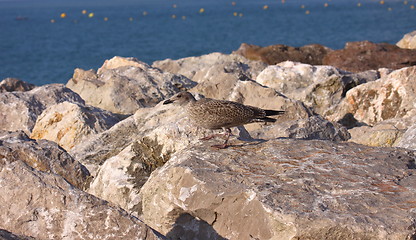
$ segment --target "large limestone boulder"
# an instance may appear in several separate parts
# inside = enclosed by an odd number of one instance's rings
[[[396,44],[398,47],[408,49],[416,49],[416,31],[411,32],[404,35],[402,39],[398,42]]]
[[[345,96],[346,92],[352,88],[360,84],[378,79],[380,75],[377,71],[369,71],[358,74],[353,74],[336,68],[331,66],[316,66],[295,62],[286,61],[279,64],[268,67],[259,74],[256,81],[265,86],[272,88],[290,98],[301,101],[316,112],[324,116],[328,115],[335,111],[335,108]]]
[[[367,41],[362,41],[360,42],[348,42],[343,49],[332,51],[325,56],[322,63],[325,65],[330,65],[347,71],[358,72],[383,68],[398,69],[414,65],[416,61],[416,49],[407,49],[399,48],[398,46],[386,43],[374,43]]]
[[[247,78],[254,79],[267,65],[261,62],[248,60],[248,59],[237,54],[212,53],[196,57],[189,57],[176,60],[167,59],[160,61],[155,61],[152,66],[171,73],[183,75],[194,81],[199,82],[210,76],[213,70],[219,71],[223,73],[226,77],[228,72],[232,75],[236,75],[235,77],[243,79]],[[205,76],[207,73],[209,76]]]
[[[84,104],[84,100],[76,93],[61,84],[50,84],[39,87],[37,87],[29,91],[23,92],[6,92],[0,93],[0,130],[5,130],[12,131],[23,130],[26,134],[30,134],[34,126],[38,116],[49,106],[66,101],[71,102]]]
[[[238,50],[233,53],[239,54],[249,59],[261,61],[270,65],[273,65],[281,62],[288,61],[292,61],[315,65],[322,65],[322,60],[324,56],[333,50],[327,47],[317,44],[306,45],[301,47],[294,47],[280,44],[263,47],[258,46],[244,43],[242,43]]]
[[[213,133],[212,131],[201,129],[194,127],[181,108],[169,105],[158,104],[155,108],[140,109],[132,116],[120,122],[108,130],[74,147],[70,152],[74,157],[85,165],[95,177],[90,186],[88,192],[106,200],[110,201],[139,215],[141,211],[138,203],[140,199],[138,193],[152,171],[166,162],[174,152],[180,151],[191,145],[201,142],[200,138]],[[309,111],[302,103],[279,96],[273,89],[261,87],[271,92],[255,91],[255,86],[261,86],[255,82],[243,81],[240,86],[236,88],[235,100],[246,104],[248,100],[261,107],[274,105],[278,107],[282,105],[287,112],[278,118],[277,123],[264,125],[260,124],[252,124],[232,129],[235,136],[230,139],[231,148],[240,148],[246,145],[258,144],[264,141],[281,137],[307,139],[327,139],[337,141],[349,139],[349,134],[345,128],[327,121]],[[224,140],[220,139],[209,140],[208,146],[216,144]],[[246,96],[244,100],[237,97]],[[262,103],[259,99],[267,100]]]
[[[3,92],[23,91],[28,91],[33,89],[34,87],[35,89],[35,85],[31,84],[15,78],[6,78],[0,82],[0,93]]]
[[[212,151],[207,144],[197,144],[176,153],[172,157],[164,166],[154,171],[141,190],[143,218],[145,223],[169,237],[188,239],[335,239],[411,239],[415,237],[415,226],[413,220],[416,216],[414,202],[409,200],[416,198],[416,184],[415,153],[404,149],[388,148],[377,148],[349,143],[336,143],[329,141],[318,141],[290,140],[273,140],[240,148],[230,148],[223,150]]]
[[[366,124],[371,125],[384,120],[395,118],[404,118],[411,117],[416,115],[416,108],[415,104],[416,94],[416,67],[409,67],[397,70],[375,81],[362,84],[352,89],[346,93],[346,96],[340,105],[338,111],[328,118],[334,121],[338,121],[348,114],[352,114],[355,119]]]
[[[30,236],[39,239],[141,239],[152,240],[165,239],[138,219],[133,217],[123,210],[74,187],[58,175],[39,171],[32,168],[20,160],[7,163],[0,168],[0,229],[4,229],[18,235]]]
[[[155,106],[159,101],[170,96],[184,88],[191,88],[196,84],[183,76],[165,72],[150,66],[134,58],[129,58],[115,57],[109,60],[106,60],[102,67],[96,72],[92,70],[87,71],[80,69],[75,69],[73,77],[68,82],[66,86],[79,94],[85,100],[87,104],[119,114],[132,114],[139,108]]]
[[[44,172],[50,172],[62,176],[67,181],[78,188],[83,189],[88,185],[90,175],[87,169],[82,165],[71,157],[68,153],[53,142],[45,140],[37,140],[29,139],[27,135],[21,131],[15,132],[0,131],[0,168],[4,167],[8,164],[17,161],[22,161],[29,166]]]
[[[42,114],[38,118],[32,131],[31,138],[36,139],[47,139],[55,142],[68,151],[77,144],[79,144],[93,135],[105,131],[121,120],[121,117],[104,110],[89,106],[85,106],[81,104],[68,102],[64,102],[56,105],[53,105],[44,110]]]

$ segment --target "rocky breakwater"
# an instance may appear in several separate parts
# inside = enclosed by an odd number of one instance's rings
[[[4,120],[0,137],[0,202],[1,210],[0,233],[20,238],[105,239],[277,239],[411,239],[416,237],[416,205],[415,164],[414,111],[411,102],[414,86],[414,66],[393,71],[386,69],[354,73],[328,66],[319,66],[289,62],[271,66],[233,54],[212,53],[204,56],[159,61],[150,66],[135,59],[118,57],[109,60],[97,71],[76,69],[68,85],[48,85],[25,90],[0,93],[0,99],[13,99],[26,104],[12,105],[4,100],[1,106],[15,112],[2,115]],[[195,128],[181,109],[160,102],[182,89],[187,89],[198,98],[207,97],[230,100],[267,109],[285,110],[285,114],[278,117],[276,123],[261,124],[257,123],[234,129],[229,148],[220,150],[210,148],[221,139],[198,140],[212,131]],[[350,142],[355,129],[375,128],[380,124],[388,125],[387,120],[401,131],[394,144],[407,148],[385,147],[372,147]],[[401,101],[390,101],[389,109],[400,109],[385,117],[375,117],[385,108],[379,103],[399,94]],[[350,106],[352,95],[356,101],[367,101],[360,111]],[[13,126],[14,116],[27,119],[27,112],[32,121],[20,121],[20,125]],[[40,104],[28,99],[39,99],[46,94],[51,100]],[[377,90],[378,97],[370,99],[364,92]],[[362,117],[365,111],[373,113],[371,122]],[[391,90],[392,94],[385,94],[384,88]]]
[[[369,41],[347,42],[344,48],[335,50],[329,48],[318,44],[314,44],[298,47],[294,47],[280,44],[263,47],[243,43],[234,53],[241,55],[252,60],[258,60],[271,65],[278,64],[285,61],[299,62],[312,65],[328,65],[348,71],[357,73],[370,70],[375,70],[380,68],[399,69],[405,67],[416,65],[416,42],[415,38],[416,32],[412,32],[404,35],[402,39],[395,45],[386,43],[374,43]]]

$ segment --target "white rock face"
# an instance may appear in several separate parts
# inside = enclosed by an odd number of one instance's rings
[[[416,49],[416,31],[414,31],[409,33],[408,33],[404,35],[402,39],[399,42],[398,41],[396,45],[401,48],[414,49]]]
[[[345,96],[345,93],[351,88],[368,81],[373,81],[378,78],[379,74],[375,71],[370,71],[359,74],[355,74],[343,71],[331,66],[316,66],[294,62],[286,61],[273,66],[269,66],[258,75],[256,81],[265,86],[272,88],[290,98],[301,101],[306,105],[321,115],[325,116],[335,111],[337,106]]]

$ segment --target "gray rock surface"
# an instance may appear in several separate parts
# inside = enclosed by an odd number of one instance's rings
[[[121,120],[121,117],[110,112],[97,108],[77,103],[63,102],[49,107],[43,111],[41,115],[37,119],[36,123],[32,131],[31,138],[36,139],[47,139],[55,142],[68,151],[75,145],[81,143],[95,134],[105,131]]]
[[[102,67],[96,71],[91,70],[87,71],[80,69],[75,69],[73,77],[68,82],[66,86],[79,94],[85,100],[87,104],[119,114],[132,114],[140,108],[154,106],[160,101],[170,96],[184,88],[190,88],[196,85],[195,83],[183,76],[161,71],[146,64],[134,58],[115,57],[109,60],[106,60]]]
[[[8,231],[1,229],[0,230],[0,240],[35,240],[35,238],[20,235],[16,235]]]
[[[335,143],[330,141],[280,140],[271,140],[266,142],[238,148],[230,148],[219,151],[211,151],[208,144],[197,144],[175,154],[163,167],[155,170],[141,190],[143,218],[146,223],[169,237],[189,239],[366,239],[414,239],[416,229],[414,224],[415,214],[416,181],[415,153],[403,149],[370,147],[349,143]]]
[[[83,190],[88,184],[90,175],[86,168],[81,164],[73,159],[68,153],[53,142],[45,140],[37,140],[29,139],[27,135],[21,131],[16,132],[0,131],[0,167],[3,168],[9,164],[16,161],[23,161],[28,165],[40,171],[53,173],[62,176],[66,181]]]
[[[21,235],[30,236],[39,239],[139,239],[153,240],[163,238],[138,219],[131,216],[123,210],[104,201],[75,188],[61,177],[57,175],[36,170],[21,161],[15,161],[0,167],[0,228]]]
[[[38,116],[49,106],[66,101],[71,102],[84,104],[84,100],[76,93],[61,84],[50,84],[39,87],[37,87],[29,91],[23,92],[6,92],[0,93],[0,130],[5,130],[12,131],[23,130],[26,134],[30,134],[34,126]]]

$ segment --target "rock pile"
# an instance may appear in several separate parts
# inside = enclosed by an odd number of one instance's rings
[[[343,49],[334,50],[318,44],[307,45],[300,47],[294,47],[280,44],[263,47],[243,43],[234,53],[241,55],[252,60],[257,60],[272,65],[287,61],[299,62],[312,65],[329,65],[344,70],[357,73],[370,70],[376,70],[381,68],[398,69],[405,67],[416,65],[416,31],[405,35],[396,45],[385,43],[375,43],[367,41],[353,42],[348,42]]]
[[[416,65],[395,69],[379,68],[358,72],[332,66],[285,61],[269,66],[263,62],[250,60],[240,55],[213,53],[204,56],[158,61],[151,66],[132,58],[115,57],[106,61],[98,71],[77,69],[66,85],[54,84],[37,87],[12,79],[1,82],[0,102],[0,239],[382,239],[416,239],[416,129]],[[184,89],[190,90],[197,98],[206,97],[229,100],[266,109],[284,110],[286,114],[276,117],[276,123],[256,123],[234,129],[230,147],[221,150],[210,148],[217,140],[199,141],[212,131],[195,128],[181,109],[161,104],[163,100]],[[326,51],[327,56],[337,52],[320,47]],[[264,52],[256,47],[254,52]]]

